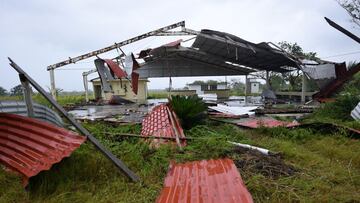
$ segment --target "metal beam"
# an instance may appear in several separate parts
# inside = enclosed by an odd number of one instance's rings
[[[155,34],[154,36],[182,36],[186,35],[184,36],[195,35],[193,34],[180,31],[165,31],[167,32],[163,32]]]
[[[28,117],[30,117],[34,118],[35,116],[33,104],[31,90],[28,80],[25,78],[20,74],[19,76],[23,89],[24,98],[26,105],[27,113]]]
[[[135,182],[139,181],[139,177],[132,171],[120,160],[115,156],[108,150],[89,132],[70,115],[44,90],[41,86],[37,83],[10,58],[8,58],[10,62],[10,65],[24,78],[30,82],[34,88],[52,104],[73,126],[84,135],[85,135],[90,142],[101,152],[119,169],[128,177],[133,181]]]
[[[324,17],[325,19],[329,24],[330,25],[341,32],[357,42],[360,43],[360,38],[355,35],[342,27],[326,17]]]
[[[48,70],[59,68],[59,67],[67,65],[71,63],[75,63],[81,60],[82,60],[101,54],[123,46],[140,40],[148,37],[153,36],[159,33],[165,32],[172,29],[179,27],[184,27],[185,25],[185,21],[182,21],[177,23],[166,26],[138,36],[132,38],[115,44],[101,49],[84,54],[73,58],[70,58],[67,60],[51,65],[48,66],[47,69]]]

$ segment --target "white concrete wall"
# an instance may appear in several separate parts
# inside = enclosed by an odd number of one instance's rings
[[[199,95],[200,94],[204,94],[204,91],[201,90],[201,85],[189,85],[189,90],[194,90],[197,92],[195,93]]]
[[[260,93],[260,83],[256,82],[251,82],[250,84],[251,90],[250,90],[252,94],[255,94]]]

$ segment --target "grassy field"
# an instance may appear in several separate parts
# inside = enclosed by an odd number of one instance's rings
[[[245,183],[256,202],[325,202],[329,201],[344,202],[360,201],[360,158],[359,154],[360,142],[349,138],[343,133],[331,133],[317,132],[310,129],[302,129],[290,130],[282,128],[251,130],[242,130],[232,125],[209,122],[205,125],[197,126],[186,132],[186,136],[197,137],[209,137],[205,140],[196,140],[189,142],[182,153],[173,147],[166,146],[156,149],[149,148],[149,144],[138,138],[129,138],[113,135],[105,135],[105,132],[110,133],[124,132],[133,133],[140,133],[140,125],[115,127],[101,123],[85,125],[99,140],[141,177],[142,183],[131,183],[106,159],[89,143],[84,144],[73,153],[71,157],[64,159],[61,163],[54,165],[50,171],[46,171],[31,179],[28,191],[24,190],[20,183],[20,178],[0,170],[0,201],[5,202],[154,202],[161,189],[170,159],[180,162],[212,158],[231,157],[237,164],[249,159],[247,153],[236,151],[226,140],[256,145],[281,153],[285,165],[294,168],[294,174],[283,174],[268,168],[261,167],[267,160],[263,159],[246,167],[238,166]],[[271,173],[279,173],[276,177]]]
[[[57,102],[61,105],[69,105],[74,104],[85,103],[85,95],[81,94],[77,94],[79,95],[61,95],[57,97]],[[50,103],[41,95],[37,93],[35,94],[33,94],[32,98],[34,102],[47,106],[50,106]],[[0,100],[15,100],[24,101],[23,96],[0,96]]]

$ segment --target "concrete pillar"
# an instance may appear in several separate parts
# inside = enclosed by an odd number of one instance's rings
[[[54,69],[50,69],[49,71],[50,73],[51,93],[54,100],[56,101],[56,89],[55,82]]]
[[[306,94],[305,96],[307,89],[307,79],[305,74],[303,71],[302,78],[302,89],[301,98],[301,102],[303,105],[306,101]]]

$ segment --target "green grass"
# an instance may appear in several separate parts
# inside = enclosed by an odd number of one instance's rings
[[[166,91],[155,91],[149,90],[148,95],[148,99],[159,99],[168,98],[168,92]]]
[[[76,104],[85,103],[85,95],[81,94],[76,94],[78,95],[61,95],[57,97],[57,102],[61,105],[67,105]],[[47,106],[51,106],[49,102],[41,95],[37,93],[35,94],[33,94],[32,98],[34,102]],[[14,100],[23,101],[23,96],[0,96],[0,100]]]
[[[360,200],[360,157],[358,153],[360,142],[349,138],[342,134],[325,134],[306,129],[289,130],[284,128],[262,129],[250,131],[244,131],[232,125],[211,122],[204,125],[199,125],[185,132],[187,136],[196,137],[209,137],[209,139],[190,140],[182,153],[173,146],[162,146],[158,149],[153,149],[149,147],[148,143],[139,138],[132,138],[106,134],[103,132],[114,133],[126,132],[131,133],[140,133],[140,125],[115,127],[103,123],[85,124],[88,129],[109,149],[141,177],[142,183],[131,183],[105,158],[89,143],[84,144],[68,158],[53,166],[51,170],[43,172],[32,178],[27,192],[22,188],[19,178],[0,169],[0,196],[1,202],[153,202],[160,192],[170,159],[180,162],[213,158],[229,157],[236,160],[243,155],[233,151],[231,145],[226,142],[228,140],[256,145],[281,153],[286,163],[295,167],[298,172],[291,176],[284,176],[274,179],[253,171],[240,171],[246,185],[256,202],[325,202],[329,201],[346,202]]]

